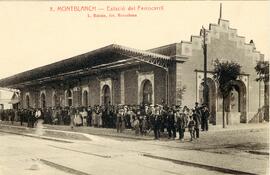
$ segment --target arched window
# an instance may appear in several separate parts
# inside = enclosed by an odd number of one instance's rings
[[[66,95],[66,102],[67,106],[72,106],[73,103],[72,92],[71,90],[67,90]]]
[[[41,99],[41,108],[45,108],[46,106],[46,101],[45,94],[43,92],[40,97]]]
[[[88,105],[88,92],[86,89],[83,93],[83,106],[87,107]]]
[[[143,94],[142,92],[143,98],[143,104],[152,104],[152,96],[153,92],[152,87],[152,82],[151,84],[150,80],[145,80],[143,83]]]
[[[103,94],[103,103],[104,105],[108,105],[109,104],[111,100],[110,87],[108,85],[104,85],[103,88],[103,92],[102,90]]]

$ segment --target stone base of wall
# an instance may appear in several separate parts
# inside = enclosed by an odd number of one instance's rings
[[[240,124],[240,120],[241,114],[240,112],[229,112],[228,114],[227,112],[228,125]]]
[[[248,113],[248,123],[257,123],[262,122],[263,118],[263,113],[261,112],[256,112],[258,113],[253,112],[249,112],[251,113]]]
[[[241,114],[240,112],[225,112],[225,124],[228,125],[240,124],[240,120]],[[222,112],[217,112],[216,119],[216,125],[222,125],[223,123],[223,121]]]

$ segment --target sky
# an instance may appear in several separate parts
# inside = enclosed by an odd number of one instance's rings
[[[1,24],[0,37],[0,78],[7,77],[28,70],[58,61],[103,47],[113,43],[143,50],[181,41],[189,41],[191,35],[198,35],[202,25],[208,28],[209,23],[217,23],[219,16],[219,5],[222,1],[194,1],[190,2],[186,1],[144,1],[140,2],[136,1],[85,1],[81,2],[71,1],[42,1],[38,2],[28,1],[24,2],[16,1],[2,1],[0,4],[0,20]],[[270,57],[270,1],[223,1],[222,18],[230,21],[230,27],[238,29],[238,35],[245,36],[247,44],[252,38],[255,43],[257,50],[264,54],[268,60]],[[90,6],[95,7],[98,11],[84,12],[57,11],[57,7],[66,7],[68,6]],[[122,17],[100,18],[93,17],[93,14],[117,15],[118,13],[125,14],[136,14],[138,17]],[[136,9],[138,6],[149,7],[163,7],[163,10],[151,11],[144,11]],[[125,11],[109,11],[106,9],[113,7],[125,7]],[[127,11],[129,6],[135,6],[136,10],[132,11]],[[50,12],[51,7],[55,10]]]

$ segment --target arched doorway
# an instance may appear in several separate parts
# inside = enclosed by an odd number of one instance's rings
[[[44,93],[42,93],[40,97],[41,99],[41,108],[45,108],[46,106],[46,99],[44,98],[46,98]]]
[[[26,95],[26,107],[29,108],[30,106],[30,99],[29,95]]]
[[[66,105],[68,106],[72,106],[73,103],[72,92],[70,89],[66,91]]]
[[[214,80],[210,79],[212,78],[207,78],[206,85],[206,91],[205,89],[206,95],[206,102],[205,102],[209,110],[210,114],[209,122],[215,125],[216,123],[216,99],[217,101],[216,86]],[[204,85],[204,82],[203,81],[200,85],[199,92],[199,96],[200,102],[202,105],[203,101]]]
[[[152,84],[150,80],[144,80],[142,83],[142,103],[145,104],[152,104],[153,101],[152,96],[153,95]]]
[[[83,98],[82,96],[83,100],[82,103],[83,101],[83,106],[87,107],[88,105],[88,92],[86,89],[83,93]]]
[[[233,112],[235,114],[239,113],[240,117],[240,122],[245,123],[247,119],[246,116],[247,116],[247,112],[246,97],[247,96],[246,92],[246,88],[245,84],[241,81],[239,80],[237,80],[232,82],[232,91],[231,91],[229,96],[225,99],[225,105],[227,109],[227,111],[231,113],[231,116],[233,116]]]
[[[102,93],[103,91],[103,104],[105,105],[109,105],[111,102],[111,96],[110,87],[108,85],[104,85],[103,88]]]

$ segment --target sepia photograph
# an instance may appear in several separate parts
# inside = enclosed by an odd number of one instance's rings
[[[0,41],[1,46],[0,57],[0,175],[162,175],[215,175],[219,174],[248,175],[269,175],[269,70],[270,48],[270,1],[64,1],[21,1],[0,1],[0,20],[1,24]]]

